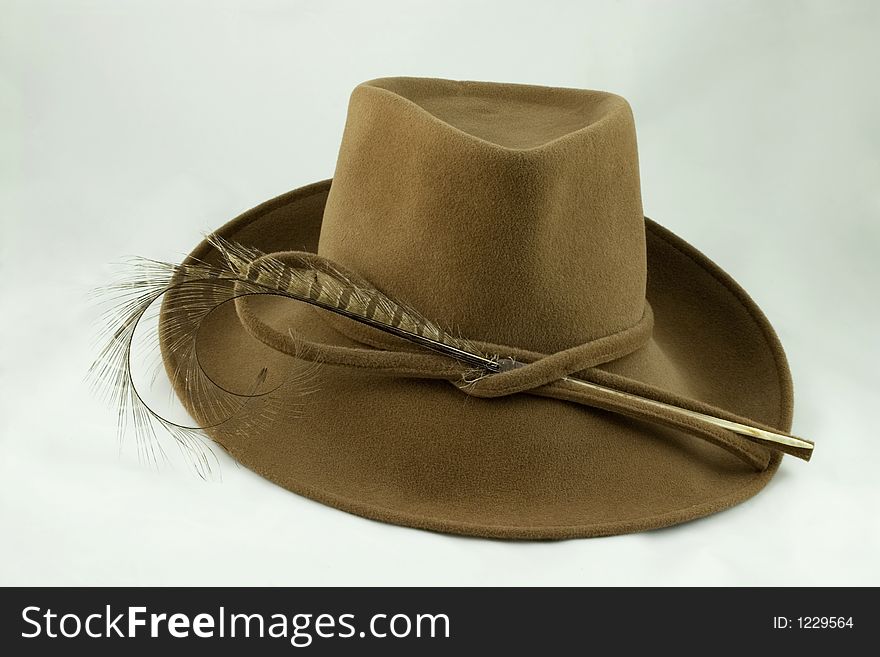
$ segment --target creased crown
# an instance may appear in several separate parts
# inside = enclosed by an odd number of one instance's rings
[[[353,91],[335,174],[324,214],[319,253],[357,271],[378,288],[467,337],[547,353],[556,352],[627,328],[638,322],[644,312],[646,273],[644,221],[641,204],[635,131],[630,107],[623,98],[603,92],[531,86],[409,78],[387,78],[364,83]]]

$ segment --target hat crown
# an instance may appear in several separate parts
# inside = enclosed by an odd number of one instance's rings
[[[643,316],[645,300],[646,268],[644,221],[641,204],[635,132],[630,107],[623,98],[603,92],[518,85],[408,78],[387,78],[360,84],[352,93],[343,139],[324,214],[318,253],[357,271],[378,288],[468,338],[551,353],[629,328]]]

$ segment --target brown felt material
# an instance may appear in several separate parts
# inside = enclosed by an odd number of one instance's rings
[[[671,413],[638,400],[627,399],[602,391],[591,390],[560,380],[574,373],[581,372],[622,357],[644,346],[651,334],[653,319],[649,303],[641,321],[629,329],[550,355],[533,354],[508,346],[477,343],[480,353],[515,357],[523,366],[490,376],[469,377],[469,367],[446,357],[422,350],[418,352],[397,349],[387,335],[377,331],[374,339],[363,340],[381,348],[355,348],[309,341],[288,326],[286,333],[265,323],[252,306],[257,297],[244,295],[235,300],[239,318],[247,331],[264,344],[284,353],[317,362],[359,368],[396,376],[450,380],[466,394],[483,398],[494,398],[524,392],[568,401],[619,413],[635,419],[658,422],[681,429],[730,451],[760,471],[768,466],[770,455],[767,449],[731,432],[677,413]],[[703,404],[698,410],[692,401],[671,398],[662,392],[642,389],[637,393],[641,396],[740,422],[751,422],[723,410]],[[290,252],[271,256],[295,268],[306,262],[321,262],[321,257],[303,253]],[[610,387],[621,390],[627,387],[618,383]]]
[[[291,349],[291,332],[329,354],[312,384],[319,390],[305,397],[283,386],[278,392],[291,406],[302,403],[301,418],[283,416],[255,436],[212,430],[211,435],[245,466],[288,489],[345,510],[379,520],[440,531],[502,538],[563,538],[616,534],[665,526],[704,516],[741,502],[759,491],[779,468],[780,453],[718,433],[714,436],[638,410],[644,420],[604,410],[602,399],[581,399],[553,377],[566,373],[675,404],[786,431],[791,427],[792,399],[790,376],[781,346],[760,310],[728,275],[678,237],[642,216],[634,123],[626,100],[603,92],[405,78],[369,81],[354,90],[334,178],[269,200],[219,229],[219,235],[268,252],[315,251],[468,338],[539,358],[532,370],[469,389],[453,384],[461,366],[357,324],[291,300],[258,297],[217,309],[199,331],[199,361],[226,388],[247,392],[261,368],[268,367],[270,387],[308,363]],[[202,242],[191,257],[217,258],[210,245]]]

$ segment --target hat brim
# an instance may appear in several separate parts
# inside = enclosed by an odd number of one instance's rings
[[[723,450],[679,431],[558,400],[521,395],[498,399],[472,399],[445,381],[404,379],[327,364],[317,369],[314,392],[303,398],[296,389],[281,389],[282,403],[302,406],[299,418],[283,414],[256,433],[208,432],[241,464],[288,490],[351,513],[386,522],[444,532],[500,538],[551,539],[618,534],[668,526],[712,514],[748,499],[765,486],[779,467],[781,454],[773,453],[768,467],[760,472]],[[766,318],[743,290],[715,264],[672,233],[647,220],[648,297],[655,319],[652,341],[635,353],[602,367],[610,371],[735,412],[785,431],[790,428],[792,408],[791,378],[781,346]],[[281,195],[247,212],[216,231],[221,236],[269,252],[293,250],[316,252],[329,180]],[[300,366],[296,359],[268,347],[245,331],[231,303],[209,316],[198,335],[200,364],[226,389],[247,390],[263,366],[274,376]],[[286,325],[311,340],[347,346],[355,345],[332,328],[312,306],[272,297],[261,303],[263,320],[284,330]],[[210,261],[218,254],[204,241],[189,256]],[[167,369],[173,372],[178,365],[162,343]],[[176,390],[188,408],[192,405],[180,387]]]

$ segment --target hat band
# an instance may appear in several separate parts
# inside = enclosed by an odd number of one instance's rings
[[[683,414],[665,411],[662,406],[668,404],[700,413],[728,419],[733,422],[755,423],[710,405],[680,397],[602,370],[596,367],[632,353],[645,345],[652,335],[653,313],[646,301],[644,316],[634,325],[624,330],[551,355],[541,354],[507,346],[481,342],[474,342],[484,353],[501,354],[523,365],[489,376],[474,376],[473,368],[437,353],[409,351],[405,342],[322,311],[319,316],[349,338],[368,346],[364,348],[340,346],[309,341],[291,331],[283,333],[265,323],[249,306],[250,295],[242,295],[235,298],[235,306],[241,324],[250,335],[275,350],[304,360],[368,370],[374,373],[408,378],[440,379],[449,381],[465,393],[477,397],[491,398],[523,393],[572,402],[676,428],[723,448],[759,471],[765,469],[770,461],[770,450],[733,432]],[[605,385],[640,396],[642,400],[630,395],[608,395],[600,387],[576,386],[565,380],[572,373],[581,379]],[[266,257],[290,261],[302,260],[313,264],[318,256],[309,253],[287,252]],[[331,264],[337,270],[344,270],[338,264]]]

